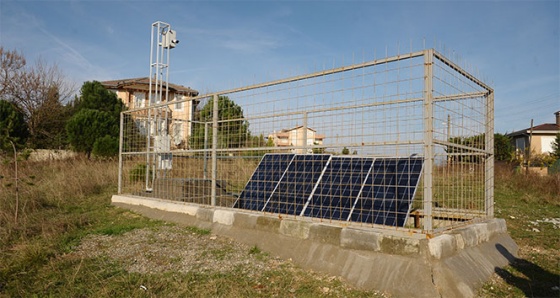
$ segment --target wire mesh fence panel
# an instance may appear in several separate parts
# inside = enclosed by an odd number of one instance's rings
[[[434,50],[424,50],[323,71],[127,111],[122,116],[120,193],[130,194],[218,206],[313,221],[326,221],[340,224],[402,229],[429,234],[493,216],[493,90]]]

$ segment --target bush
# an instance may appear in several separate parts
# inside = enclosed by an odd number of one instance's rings
[[[139,182],[144,180],[146,175],[146,164],[137,164],[129,173],[129,177],[132,182]]]

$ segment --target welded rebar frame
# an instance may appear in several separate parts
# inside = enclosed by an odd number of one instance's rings
[[[151,195],[195,203],[227,207],[247,182],[250,169],[265,152],[303,152],[309,154],[324,152],[336,154],[344,148],[359,156],[403,156],[418,155],[424,158],[421,188],[417,191],[414,218],[405,229],[423,233],[434,233],[492,217],[494,212],[493,193],[494,178],[493,125],[493,89],[435,50],[427,49],[263,83],[189,98],[181,101],[203,101],[212,99],[212,119],[208,123],[197,119],[180,119],[191,126],[184,139],[189,145],[187,149],[171,148],[170,152],[177,163],[166,182],[159,181],[159,187],[166,190],[156,191]],[[143,194],[131,177],[131,170],[142,156],[150,160],[149,127],[146,152],[120,150],[119,193]],[[298,138],[305,141],[286,147],[262,145],[267,133],[271,139],[277,129],[290,128],[290,124],[297,128]],[[219,99],[225,95],[243,108],[243,118],[219,118],[229,112],[219,110]],[[227,133],[239,127],[239,123],[248,123],[251,140],[238,136],[240,144],[224,145]],[[141,114],[156,109],[165,109],[170,102],[159,102],[148,107],[127,111],[133,122]],[[321,129],[326,136],[324,143],[310,142],[309,135],[318,136]],[[121,118],[121,144],[124,138],[122,129],[126,124]],[[208,154],[210,158],[210,178],[207,172]],[[418,218],[423,218],[421,226],[412,225],[418,222]],[[195,139],[196,133],[204,135],[202,139]],[[211,145],[207,144],[211,130]],[[129,141],[135,136],[126,136]],[[169,187],[174,189],[172,196]]]

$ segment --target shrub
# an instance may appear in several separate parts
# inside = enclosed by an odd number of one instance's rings
[[[144,180],[146,175],[146,164],[137,164],[129,173],[129,177],[132,182],[139,182]]]

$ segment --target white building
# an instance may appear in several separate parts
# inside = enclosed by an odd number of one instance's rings
[[[308,127],[306,132],[303,126],[299,126],[289,129],[283,129],[279,132],[275,132],[269,135],[268,138],[273,140],[275,147],[283,147],[289,150],[294,153],[305,153],[306,151],[303,147],[307,145],[308,147],[308,152],[311,152],[313,146],[322,145],[325,138],[325,136],[317,133],[314,129]],[[297,147],[295,148],[289,148],[291,147]]]

